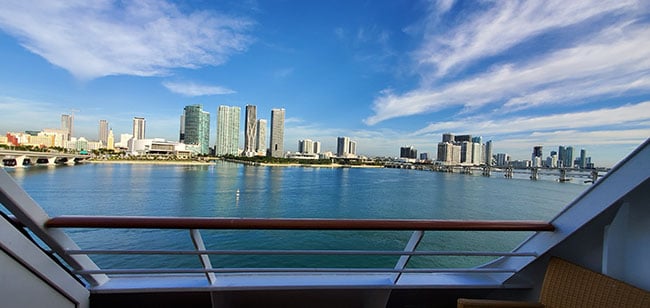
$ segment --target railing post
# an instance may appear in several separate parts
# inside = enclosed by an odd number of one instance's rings
[[[204,269],[209,270],[206,273],[206,277],[210,285],[213,285],[216,281],[216,276],[214,272],[209,272],[212,268],[211,262],[209,258],[209,255],[205,254],[200,254],[199,257],[200,260]],[[190,229],[190,235],[195,248],[198,251],[205,251],[206,249],[200,233],[198,229]]]
[[[410,253],[415,251],[424,234],[424,231],[414,231],[404,249],[404,251]],[[401,270],[404,270],[412,255],[402,255],[396,264],[394,269],[400,271],[400,272],[394,275],[392,281],[393,279],[393,284],[397,284],[402,274]]]

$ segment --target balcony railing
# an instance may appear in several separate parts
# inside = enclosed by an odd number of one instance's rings
[[[407,273],[514,273],[515,269],[495,268],[406,268],[412,256],[428,256],[537,257],[535,253],[527,252],[459,251],[428,251],[416,250],[426,231],[533,231],[538,232],[553,231],[554,227],[550,223],[534,221],[439,220],[406,220],[384,219],[380,220],[360,219],[267,219],[245,218],[215,218],[143,217],[71,216],[49,218],[45,223],[45,228],[173,229],[187,229],[196,250],[126,250],[70,249],[62,252],[69,255],[197,255],[203,268],[189,268],[75,269],[75,273],[83,276],[100,274],[115,275],[204,274],[210,285],[214,284],[220,274],[388,274],[392,284],[398,284],[401,275]],[[309,230],[334,230],[359,231],[363,230],[384,231],[414,231],[403,250],[308,250],[302,249],[206,250],[200,230],[291,230],[297,232]],[[394,256],[399,258],[394,266],[387,268],[213,268],[209,256],[224,256],[226,255],[343,256]]]
[[[479,285],[483,283],[499,284],[493,275],[511,275],[518,269],[486,266],[462,268],[421,268],[407,267],[413,256],[519,257],[536,258],[538,254],[532,251],[475,251],[469,250],[451,251],[421,250],[417,248],[427,231],[506,231],[552,232],[555,228],[551,223],[536,221],[435,220],[371,219],[279,219],[231,218],[131,217],[80,216],[65,216],[50,218],[5,172],[0,172],[0,201],[24,227],[30,231],[68,266],[72,272],[85,280],[91,288],[111,288],[111,281],[144,278],[150,284],[153,278],[171,274],[176,282],[181,277],[203,277],[203,287],[247,287],[247,283],[253,283],[257,287],[264,287],[267,282],[277,287],[300,287],[306,284],[313,286],[357,286],[370,285],[391,288],[401,285],[406,275],[410,275],[408,280],[411,285],[421,283],[410,279],[415,275],[459,275],[465,278],[470,276],[487,275],[483,282],[475,280],[465,280],[457,283]],[[290,230],[287,232],[306,232],[310,230],[385,231],[412,231],[411,235],[402,250],[322,249],[229,249],[217,250],[207,249],[202,236],[203,230]],[[194,249],[190,250],[161,249],[157,250],[137,249],[82,249],[63,231],[67,228],[116,229],[169,229],[188,230]],[[379,268],[356,268],[340,266],[309,268],[296,267],[248,268],[212,267],[211,256],[240,256],[244,255],[287,256],[391,256],[398,260],[393,265]],[[197,268],[99,268],[91,257],[97,255],[143,255],[148,256],[193,255],[198,257],[201,267]],[[167,281],[161,284],[168,288],[173,285]],[[237,276],[237,281],[222,282]]]

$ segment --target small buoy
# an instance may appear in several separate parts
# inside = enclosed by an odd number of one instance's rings
[[[237,188],[236,195],[237,196],[239,196],[240,192],[239,188],[238,190]]]

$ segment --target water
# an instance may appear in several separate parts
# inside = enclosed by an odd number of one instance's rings
[[[506,219],[549,220],[585,189],[586,185],[517,179],[511,179],[397,169],[271,167],[248,166],[223,162],[198,166],[170,165],[91,164],[71,167],[38,167],[8,170],[20,185],[51,215],[185,216],[266,218],[443,219]],[[361,249],[402,250],[412,232],[282,231],[201,231],[208,249]],[[68,230],[71,237],[84,249],[193,249],[188,232],[184,230],[74,230]],[[338,256],[211,256],[212,262],[215,267],[391,267],[398,257]],[[524,232],[427,232],[418,250],[511,250],[532,233]],[[198,257],[194,256],[99,256],[91,256],[102,268],[163,267],[199,267]],[[479,265],[490,258],[464,257],[414,257],[409,266],[414,267],[449,267]]]

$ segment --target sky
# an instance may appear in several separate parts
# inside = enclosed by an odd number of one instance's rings
[[[98,140],[98,120],[107,120],[115,135],[131,133],[133,117],[146,117],[146,137],[178,141],[179,121],[184,105],[201,104],[211,115],[211,146],[216,140],[216,111],[219,105],[237,106],[256,105],[258,118],[270,119],[271,108],[286,108],[285,150],[296,151],[300,138],[322,142],[324,151],[336,151],[336,136],[347,136],[357,142],[358,155],[398,157],[400,146],[410,146],[434,156],[443,133],[469,134],[493,141],[495,153],[508,153],[515,159],[530,159],[533,145],[544,145],[544,157],[563,144],[586,149],[598,167],[613,165],[650,137],[650,1],[605,0],[557,1],[416,1],[253,1],[149,1],[77,0],[55,1],[0,0],[0,132],[16,132],[60,127],[60,115],[74,113],[74,135]]]

